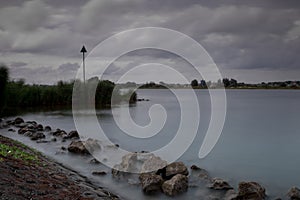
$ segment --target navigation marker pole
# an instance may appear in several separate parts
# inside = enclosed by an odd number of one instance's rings
[[[83,46],[80,52],[83,53],[83,79],[85,85],[85,54],[87,51],[85,47],[86,46]]]

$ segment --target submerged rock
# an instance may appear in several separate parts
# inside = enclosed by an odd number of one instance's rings
[[[227,190],[232,189],[234,188],[230,186],[228,182],[220,178],[215,178],[211,180],[213,181],[212,182],[210,186],[209,187],[210,189],[219,190]]]
[[[195,165],[193,165],[189,168],[192,170],[201,170],[201,168]]]
[[[296,187],[292,187],[288,192],[287,196],[292,200],[300,200],[300,189]]]
[[[52,141],[46,140],[39,140],[35,142],[39,143],[50,143]]]
[[[95,175],[102,176],[107,174],[107,172],[103,171],[93,171],[92,174]]]
[[[94,158],[90,160],[90,163],[93,164],[100,164],[100,162],[95,158]]]
[[[265,188],[264,188],[259,184],[256,182],[240,182],[239,185],[238,190],[238,194],[237,199],[257,200],[261,200],[265,199],[266,195],[265,192]]]
[[[186,192],[188,188],[188,180],[187,176],[180,174],[176,174],[172,179],[165,181],[162,185],[162,189],[165,194],[169,196],[174,196],[183,192]]]

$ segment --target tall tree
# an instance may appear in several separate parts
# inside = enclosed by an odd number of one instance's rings
[[[197,80],[195,79],[191,81],[191,86],[193,87],[197,87],[199,84]]]

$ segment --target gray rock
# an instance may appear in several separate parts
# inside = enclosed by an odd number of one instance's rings
[[[156,193],[157,192],[161,191],[161,187],[163,183],[163,180],[161,176],[155,174],[149,173],[145,174],[140,174],[139,179],[141,183],[143,191],[148,194]]]
[[[63,137],[67,135],[67,134],[64,130],[58,129],[56,131],[52,133],[53,135],[54,136]]]
[[[22,128],[21,127],[18,131],[18,134],[25,134],[27,132],[33,132],[31,133],[36,132],[34,129],[26,127]]]
[[[163,178],[169,179],[178,174],[186,175],[186,177],[189,173],[187,168],[184,164],[183,162],[174,162],[166,166],[165,171],[165,175],[161,175],[163,176]]]
[[[187,176],[180,174],[178,174],[173,177],[173,178],[169,180],[164,182],[162,185],[162,189],[165,194],[169,196],[174,196],[183,192],[186,192],[188,188],[188,180]]]
[[[37,125],[37,122],[35,121],[28,121],[25,123],[30,124],[31,124],[35,126]]]
[[[120,164],[114,166],[114,168],[118,171],[136,173],[146,173],[156,171],[156,170],[166,166],[167,162],[158,157],[151,153],[146,153],[148,154],[142,153],[130,153],[125,155],[124,155]]]
[[[45,126],[44,131],[49,132],[52,130],[50,126]]]
[[[264,188],[259,184],[255,182],[240,182],[238,188],[238,194],[237,199],[257,200],[261,200],[265,199],[266,195],[265,192],[265,188]]]
[[[31,129],[33,130],[37,127],[35,125],[28,123],[27,126],[28,129]]]
[[[64,139],[68,139],[77,138],[78,140],[79,136],[79,135],[77,131],[70,131],[67,136],[64,137]]]
[[[233,189],[233,187],[229,185],[230,184],[226,181],[220,178],[215,178],[211,180],[213,181],[212,182],[209,187],[210,189],[219,190],[228,190]]]
[[[141,172],[147,172],[145,173],[150,172],[157,171],[157,169],[159,169],[163,168],[167,166],[167,162],[163,160],[159,157],[154,155],[155,154],[147,154],[145,155],[150,155],[144,162],[141,168]],[[143,155],[143,152],[142,153]]]
[[[101,147],[96,140],[92,139],[89,138],[88,140],[84,141],[72,141],[71,143],[68,147],[68,151],[73,153],[82,154],[89,154],[95,151],[96,150],[101,150]]]
[[[24,120],[22,118],[18,117],[14,120],[14,124],[18,125],[19,124],[24,123]]]
[[[34,132],[29,136],[31,140],[36,140],[45,138],[45,135],[41,132]]]
[[[27,127],[29,124],[22,122],[24,123],[16,124],[16,127],[21,128]]]
[[[287,196],[292,200],[300,200],[300,192],[299,188],[295,187],[292,187],[288,192]]]
[[[82,154],[89,154],[89,152],[85,147],[82,141],[72,141],[70,145],[68,147],[68,151],[73,153]]]
[[[31,140],[36,140],[45,138],[45,135],[41,132],[34,132],[28,131],[24,133],[24,135],[30,137]]]
[[[42,124],[38,124],[36,127],[37,131],[43,131],[44,129]]]
[[[16,132],[16,130],[11,128],[7,130],[10,132]]]

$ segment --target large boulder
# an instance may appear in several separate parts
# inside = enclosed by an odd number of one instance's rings
[[[237,199],[241,199],[241,200],[245,199],[250,200],[261,200],[265,199],[266,195],[265,192],[265,188],[264,188],[259,184],[255,182],[240,182],[238,188],[238,194]]]
[[[292,200],[300,200],[300,192],[299,188],[295,187],[292,187],[288,192],[287,196],[288,194],[288,197]]]
[[[149,173],[140,174],[139,178],[142,186],[142,188],[145,193],[150,194],[155,193],[161,191],[161,187],[163,183],[163,180],[161,176],[155,174]]]
[[[162,185],[162,189],[165,194],[169,196],[174,196],[183,192],[186,192],[188,188],[188,180],[187,176],[180,174],[178,174],[169,180],[165,181]]]
[[[124,172],[139,173],[146,173],[155,171],[166,166],[167,162],[158,157],[151,153],[130,153],[123,156],[122,159],[121,163],[114,166],[114,170]],[[116,173],[119,174],[121,173]]]
[[[70,145],[68,147],[68,151],[73,153],[82,154],[88,154],[92,153],[97,150],[101,150],[101,146],[98,144],[97,140],[91,139],[89,138],[88,140],[84,141],[72,141]]]
[[[167,163],[167,161],[163,160],[159,157],[154,155],[155,154],[150,154],[150,155],[144,162],[141,168],[141,172],[150,172],[157,171],[157,169],[160,169],[166,167]]]
[[[212,182],[210,186],[209,187],[210,189],[219,190],[229,190],[234,188],[230,186],[228,182],[220,178],[215,178],[211,180],[213,181]]]
[[[164,168],[158,170],[157,173],[158,174],[160,174],[164,179],[168,180],[172,178],[174,176],[178,174],[186,175],[186,177],[189,173],[187,168],[184,164],[183,162],[174,162],[168,165]]]

